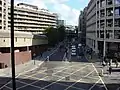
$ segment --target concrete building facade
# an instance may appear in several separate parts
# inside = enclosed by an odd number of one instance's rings
[[[84,44],[85,46],[86,44],[86,16],[87,12],[87,8],[88,7],[84,8],[84,10],[80,12],[79,19],[78,23],[79,21],[78,25],[79,39],[80,43]]]
[[[15,27],[15,31],[31,32],[34,34],[43,34],[44,30],[48,27],[56,27],[57,25],[57,17],[58,17],[56,13],[52,13],[45,9],[40,9],[36,6],[28,4],[22,3],[17,4],[14,8],[14,17]],[[9,12],[8,11],[9,16],[8,27],[10,30],[10,4],[8,8]]]
[[[87,41],[86,42],[88,46],[92,48],[95,52],[100,53],[104,56],[107,54],[105,53],[112,52],[119,52],[120,50],[120,31],[119,33],[120,27],[120,0],[90,0],[90,1],[87,7],[87,29],[86,33],[87,39],[86,39]]]
[[[57,25],[60,26],[64,26],[65,24],[65,20],[59,20],[58,18],[57,23]]]
[[[8,5],[7,0],[0,0],[0,30],[7,30],[8,28],[7,29],[8,21],[7,23],[8,19],[8,12],[7,14],[8,9]]]
[[[19,14],[19,12],[17,12],[15,11],[15,28],[14,26],[15,30],[14,32],[15,36],[14,40],[15,44],[15,63],[16,65],[21,64],[23,64],[29,61],[34,57],[38,55],[47,49],[48,40],[46,36],[44,35],[39,35],[42,33],[38,33],[42,31],[42,29],[39,29],[39,31],[37,34],[36,31],[37,26],[39,27],[43,27],[44,26],[35,25],[36,22],[36,24],[40,22],[41,21],[36,19],[34,18],[36,17],[31,18],[31,19],[26,17],[25,18],[25,13]],[[10,6],[8,9],[8,1],[6,0],[0,0],[0,23],[1,21],[0,26],[0,69],[10,67],[10,49],[11,44],[10,31]],[[57,15],[55,15],[51,14],[51,18],[52,18],[50,25],[52,26],[56,26],[56,23],[53,23],[56,22],[52,19],[55,18],[53,17]],[[36,11],[34,10],[32,11],[32,9],[30,10],[30,9],[26,11],[30,11],[28,12],[33,11],[31,12],[35,12]],[[15,6],[15,10],[19,11],[20,9],[19,7],[17,10]],[[21,7],[22,10],[20,11],[24,11],[24,8]],[[22,15],[20,18],[17,18],[19,15]],[[36,13],[40,14],[37,11],[36,12]],[[34,7],[35,9],[38,7]],[[29,19],[32,20],[30,22]],[[46,22],[44,19],[44,23]],[[36,27],[36,28],[32,28],[32,27]],[[52,20],[53,20],[53,22],[52,24]],[[26,30],[25,28],[23,27],[26,27]],[[34,31],[33,32],[33,33],[30,32]],[[29,20],[25,20],[27,19],[28,19]],[[27,23],[29,24],[24,24]],[[42,13],[44,13],[43,11]],[[9,13],[9,17],[8,15]],[[27,14],[26,16],[28,16]],[[44,17],[46,17],[45,15]],[[35,21],[33,20],[35,19]],[[44,27],[46,27],[45,25]],[[31,30],[30,28],[31,26]],[[24,28],[24,31],[23,29]]]

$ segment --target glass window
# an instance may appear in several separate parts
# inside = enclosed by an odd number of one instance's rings
[[[115,0],[115,4],[120,4],[120,0]]]

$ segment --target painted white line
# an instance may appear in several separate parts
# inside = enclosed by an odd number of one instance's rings
[[[66,57],[66,53],[64,53],[64,55],[62,61],[65,61]]]
[[[25,78],[31,77],[38,74],[44,73],[46,71],[57,69],[61,69],[63,68],[63,70],[65,70],[72,67],[76,66],[77,65],[73,65],[71,66],[67,66],[54,68],[50,69],[44,70],[42,72],[38,72],[29,76],[25,75],[22,75],[27,77]],[[61,71],[62,70],[60,70],[60,71]]]
[[[7,88],[11,90],[13,89],[7,86],[4,87]]]
[[[43,89],[44,89],[49,86],[56,83],[61,80],[65,78],[64,77],[60,79],[55,82],[52,83],[42,88]],[[89,65],[87,65],[83,67],[74,72],[69,75],[66,76],[68,76],[72,75],[77,72],[87,67]]]
[[[101,77],[100,77],[98,72],[93,63],[91,63],[95,70],[98,76],[103,84],[105,88],[105,90],[108,90],[106,86]]]
[[[91,90],[97,85],[95,84],[99,84],[97,83],[102,80],[99,79],[89,90]]]
[[[41,63],[39,65],[34,68],[27,71],[21,73],[17,75],[16,74],[16,78],[20,76],[20,75],[34,70],[38,68],[38,66],[42,65],[41,64]],[[0,88],[1,89],[12,81],[11,79],[10,81],[6,83],[6,84],[1,87]],[[49,55],[49,56],[55,53],[59,48],[58,48],[54,50],[53,53]],[[44,62],[45,61],[42,62],[43,64]]]
[[[0,86],[0,90],[4,87],[10,83],[11,83],[12,80],[10,80],[10,81],[1,87]]]
[[[77,83],[79,82],[84,78],[88,76],[96,70],[94,70],[92,71],[86,75],[82,78],[80,79],[76,82],[69,86],[69,87],[65,89],[63,90],[67,90]]]
[[[115,90],[120,90],[120,87],[119,87]]]
[[[17,82],[19,82],[27,85],[27,86],[31,86],[41,89],[41,87],[33,85],[29,85],[27,83],[20,81],[17,80]],[[18,88],[17,89],[17,90],[21,88],[22,87]]]
[[[20,89],[33,84],[38,82],[40,81],[34,81],[34,82],[23,86],[16,89]],[[73,66],[70,66],[61,70],[60,70],[53,74],[53,75],[58,73],[59,72],[60,72],[71,67],[75,66],[76,65],[71,65]],[[43,78],[42,79],[49,77],[47,76]],[[32,76],[31,75],[31,77],[32,77]],[[33,76],[33,78],[34,78],[34,77]],[[39,80],[40,80],[40,79],[39,78]],[[53,83],[54,83],[54,82],[53,81]],[[44,88],[43,87],[43,89],[44,89]]]
[[[86,89],[80,88],[79,88],[72,86],[71,88],[77,89],[80,90],[84,90]],[[67,86],[70,86],[62,83],[60,83],[58,82],[57,84],[65,86],[69,87]]]

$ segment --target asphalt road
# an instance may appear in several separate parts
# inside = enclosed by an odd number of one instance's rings
[[[22,75],[21,75],[17,78],[16,79],[17,87],[16,85],[17,90],[105,90],[104,84],[102,82],[101,78],[98,76],[96,71],[92,63],[86,63],[80,62],[82,63],[74,62],[70,62],[52,61],[48,61],[50,62],[45,62],[43,66],[40,68],[31,72],[26,73]],[[12,88],[11,82],[7,84],[0,90],[11,90]]]
[[[22,74],[18,77],[16,79],[16,86],[17,90],[120,90],[119,88],[120,86],[118,83],[116,87],[115,84],[112,85],[113,80],[111,79],[116,79],[117,77],[117,75],[116,74],[116,78],[111,77],[113,76],[106,77],[108,78],[100,77],[98,74],[97,67],[99,67],[99,65],[91,63],[88,62],[85,56],[79,58],[75,56],[71,56],[71,52],[70,49],[67,58],[67,59],[71,59],[66,61],[64,59],[65,54],[65,50],[63,48],[61,51],[59,50],[55,52],[55,53],[50,56],[50,60],[43,63],[40,67],[33,71]],[[12,84],[13,83],[9,82],[1,88],[0,89],[1,90],[12,90]],[[7,78],[10,79],[12,78]],[[115,73],[117,74],[119,73]],[[3,76],[2,78],[4,78]],[[72,62],[69,62],[70,61]],[[119,84],[119,81],[118,82]]]
[[[64,49],[60,52],[61,51],[57,51],[52,55],[50,57],[50,61],[48,61],[44,62],[42,66],[35,70],[27,73],[23,74],[16,78],[16,86],[17,90],[106,90],[104,84],[102,80],[98,75],[96,70],[93,64],[91,63],[79,62],[82,60],[78,60],[74,61],[74,59],[70,62],[68,61],[64,61],[63,58],[65,54]],[[11,90],[12,88],[12,84],[13,83],[9,82],[4,87],[0,88],[2,90]],[[73,57],[75,58],[77,57]],[[69,54],[70,56],[70,53]],[[71,58],[72,60],[72,57]],[[84,62],[84,59],[83,60]]]

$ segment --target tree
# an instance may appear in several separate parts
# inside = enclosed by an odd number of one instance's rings
[[[65,31],[65,27],[63,26],[58,26],[57,30],[58,28],[59,40],[59,41],[63,41],[66,35]]]
[[[48,44],[53,46],[54,45],[58,43],[59,42],[63,41],[65,37],[66,33],[65,35],[65,27],[64,26],[60,26],[56,28],[50,27],[45,30],[45,33],[48,38]]]
[[[46,35],[48,38],[48,44],[53,46],[54,45],[57,43],[58,43],[58,32],[56,28],[50,27],[45,30]]]

